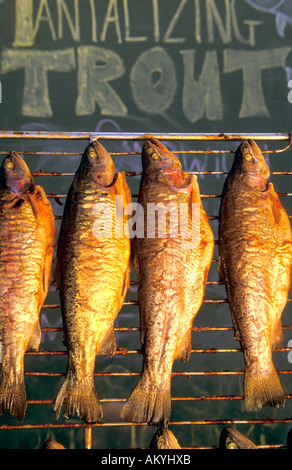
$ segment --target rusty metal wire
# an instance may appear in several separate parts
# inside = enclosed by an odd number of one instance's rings
[[[292,146],[292,133],[248,134],[212,133],[206,134],[198,133],[194,134],[160,133],[147,134],[143,133],[102,133],[80,132],[36,132],[0,131],[0,141],[23,140],[55,141],[56,147],[59,141],[73,140],[90,141],[94,140],[117,141],[142,141],[151,135],[157,139],[164,141],[197,142],[213,142],[240,141],[248,139],[262,141],[284,143],[286,146],[275,149],[263,150],[266,154],[277,154],[287,151]],[[105,427],[140,426],[144,423],[105,422],[89,424],[81,422],[77,423],[69,423],[16,424],[10,425],[6,424],[0,425],[0,431],[8,431],[30,429],[60,429],[79,428],[84,430],[83,448],[88,449],[93,447],[92,432],[93,428]],[[292,418],[288,417],[283,419],[266,418],[262,419],[208,419],[188,421],[171,421],[168,425],[200,425],[265,424],[271,424],[292,423]],[[172,401],[206,402],[235,401],[244,400],[242,395],[223,395],[218,394],[207,396],[171,397]],[[241,376],[245,373],[241,370],[207,371],[172,372],[172,376]],[[20,153],[24,155],[69,157],[83,154],[79,152],[63,151],[33,151],[27,150]],[[234,153],[235,149],[208,149],[203,150],[195,149],[174,151],[175,154],[207,154],[213,155]],[[193,348],[191,354],[237,353],[241,352],[241,348]],[[74,172],[45,171],[41,169],[32,173],[34,177],[74,177]],[[25,356],[67,356],[67,351],[47,350],[40,351],[27,351]],[[66,374],[62,372],[25,371],[26,377],[61,377]],[[212,331],[223,332],[233,331],[232,327],[216,327],[209,326],[197,327],[193,326],[193,331],[200,332]],[[139,376],[141,372],[95,372],[94,376]],[[130,355],[141,354],[141,350],[116,347],[115,355]],[[54,398],[48,399],[28,400],[29,405],[53,405]],[[189,173],[200,175],[226,175],[228,171],[194,171]],[[205,298],[203,304],[216,304],[229,303],[226,298],[211,299]],[[140,152],[109,152],[113,156],[137,156]],[[62,332],[62,327],[41,327],[42,333],[55,332]],[[66,198],[67,194],[48,193],[47,196],[58,201]],[[125,398],[102,398],[101,403],[124,402]],[[116,327],[114,331],[140,331],[139,327]],[[271,175],[292,176],[292,171],[271,171]],[[43,309],[60,309],[60,303],[48,304],[43,304]],[[201,198],[220,198],[222,194],[214,193],[201,194]],[[132,171],[125,171],[126,176],[130,177],[139,176],[142,172]],[[125,300],[124,305],[139,305],[137,300]],[[292,375],[292,370],[277,370],[280,375]],[[222,285],[221,281],[208,281],[206,285]],[[280,197],[291,197],[292,193],[288,192],[278,193]],[[260,446],[264,448],[280,448],[284,445]],[[292,330],[292,324],[282,326],[284,330]],[[218,215],[210,215],[208,220],[218,220]],[[286,347],[276,351],[292,351],[292,348]],[[55,215],[56,221],[63,218],[59,215]],[[0,155],[4,155],[9,152],[1,150]],[[137,281],[131,281],[131,285],[137,285]],[[186,448],[209,448],[195,446]],[[286,395],[287,399],[292,399],[292,395]],[[132,194],[133,198],[138,194]],[[218,262],[215,258],[212,262]]]

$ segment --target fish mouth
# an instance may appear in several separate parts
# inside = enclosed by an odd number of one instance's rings
[[[87,149],[87,153],[90,161],[92,163],[96,170],[101,171],[106,171],[114,165],[113,161],[112,161],[111,157],[104,147],[97,141],[93,141],[88,145]]]
[[[251,182],[254,188],[258,191],[262,193],[268,190],[269,184],[268,180],[270,176],[270,172],[264,157],[258,145],[254,141],[249,139],[241,143],[236,154],[237,157],[236,160],[239,165],[240,171],[243,177]]]
[[[96,141],[92,141],[86,148],[82,157],[78,172],[82,174],[85,178],[97,184],[101,187],[107,187],[111,186],[114,182],[114,178],[116,173],[115,165],[110,155],[104,147],[100,143]]]
[[[158,165],[160,169],[166,169],[172,167],[174,163],[174,158],[170,155],[165,155],[161,152],[170,153],[166,147],[154,138],[149,139],[149,141],[145,142],[143,148],[143,153],[148,157],[150,161],[149,163],[159,164]]]
[[[175,155],[174,156],[168,148],[153,138],[151,138],[144,143],[142,154],[142,163],[143,171],[147,174],[150,179],[156,180],[160,183],[169,186],[178,187],[185,183],[185,176],[180,162]]]
[[[89,155],[94,163],[95,167],[102,169],[106,169],[107,168],[108,154],[100,143],[96,141],[93,141],[88,147],[88,151]]]

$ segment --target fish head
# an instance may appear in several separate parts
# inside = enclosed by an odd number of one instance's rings
[[[78,171],[85,177],[90,180],[102,186],[106,187],[111,185],[114,179],[116,172],[115,166],[113,161],[110,155],[102,145],[97,141],[93,141],[88,145],[83,154],[80,166]]]
[[[13,151],[7,154],[2,163],[0,169],[0,187],[4,189],[10,193],[22,194],[28,191],[32,191],[34,188],[33,178],[29,169],[22,157],[17,152]]]
[[[270,175],[269,169],[265,160],[259,148],[255,142],[251,140],[248,140],[241,143],[236,152],[235,155],[232,171],[232,173],[237,173],[246,184],[259,191],[265,191],[267,186],[267,181]]]
[[[184,181],[185,177],[180,161],[162,144],[153,137],[144,143],[142,151],[142,161],[143,173],[152,179],[170,186],[179,186]]]

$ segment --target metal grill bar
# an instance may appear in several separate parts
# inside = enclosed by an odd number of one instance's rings
[[[227,418],[225,419],[204,420],[184,421],[169,421],[169,426],[178,425],[210,425],[233,424],[273,424],[292,423],[292,418],[280,419],[273,418],[255,419],[231,419]],[[0,430],[32,429],[65,428],[87,428],[88,424],[80,422],[81,423],[61,423],[57,424],[53,423],[38,424],[2,425],[0,428]],[[147,423],[139,423],[133,422],[129,423],[119,422],[108,422],[104,423],[103,422],[99,423],[93,423],[91,428],[100,427],[106,427],[143,426],[147,425]]]
[[[220,141],[249,140],[286,141],[291,141],[291,133],[218,133],[161,133],[138,133],[114,132],[110,133],[102,132],[66,132],[28,131],[0,131],[0,139],[26,139],[49,140],[94,140],[98,139],[105,140],[144,140],[150,137],[153,137],[159,140],[199,141]]]

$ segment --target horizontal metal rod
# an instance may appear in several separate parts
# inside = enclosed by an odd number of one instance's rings
[[[219,220],[219,216],[213,215],[209,216],[207,216],[208,220]],[[58,220],[62,220],[63,218],[63,216],[59,215],[55,215],[55,219]],[[291,218],[292,218],[292,215],[289,215],[288,213],[288,217]]]
[[[229,299],[205,299],[204,298],[203,303],[215,303],[219,304],[224,303],[229,303],[228,300]],[[44,304],[42,308],[56,309],[61,307],[61,304]],[[138,301],[134,300],[132,301],[124,301],[123,305],[127,306],[128,305],[139,305]],[[292,299],[287,299],[287,302],[291,302],[292,300]]]
[[[242,400],[245,398],[242,396],[236,396],[230,395],[228,396],[213,395],[209,396],[205,396],[183,397],[171,397],[171,401],[225,401]],[[55,403],[55,398],[50,398],[52,399],[27,400],[27,405],[44,404],[51,404]],[[125,402],[128,398],[113,398],[109,399],[105,398],[100,398],[100,402],[105,403],[121,403]],[[292,398],[292,395],[284,395],[287,400]]]
[[[193,326],[191,330],[197,332],[218,331],[234,331],[234,330],[233,326],[227,327],[208,327],[210,326],[199,327]],[[140,331],[140,327],[116,327],[115,326],[114,331],[123,332],[136,331]],[[62,332],[64,328],[60,327],[44,327],[40,330],[45,333],[50,332]],[[288,330],[292,329],[292,324],[288,325],[283,325],[282,328],[284,330]]]
[[[25,139],[66,140],[135,140],[144,140],[147,138],[153,137],[157,139],[170,140],[201,140],[205,141],[214,140],[245,140],[249,139],[256,140],[287,141],[291,139],[291,133],[206,133],[161,133],[117,132],[112,132],[108,133],[104,132],[61,132],[39,131],[16,131],[0,131],[0,138],[5,139],[9,138],[14,139]]]
[[[230,155],[235,153],[237,149],[230,149],[232,150],[224,149],[205,149],[179,150],[173,149],[172,152],[177,155],[183,154],[182,155],[190,154],[203,155],[210,155],[223,154]],[[78,156],[82,156],[84,152],[77,152],[49,151],[28,151],[18,151],[24,156]],[[137,152],[138,151],[132,152],[128,151],[126,152],[108,152],[112,157],[123,156],[141,156],[141,151]],[[290,146],[290,142],[289,145],[283,148],[277,149],[262,149],[263,154],[274,154],[286,151]],[[0,151],[0,155],[4,155],[8,154],[12,150],[3,150],[5,151]]]
[[[52,177],[62,177],[66,176],[74,177],[76,173],[52,172],[47,172],[43,170],[39,170],[35,172],[32,172],[32,176],[35,177],[49,176]],[[191,171],[187,173],[189,174],[198,175],[227,175],[229,171]],[[273,175],[282,175],[280,176],[286,175],[291,176],[292,172],[290,171],[281,171],[283,172],[277,171],[271,171],[270,174]],[[125,175],[130,177],[143,175],[142,174],[142,172],[139,172],[125,171]]]
[[[217,353],[227,353],[242,352],[241,348],[232,348],[228,349],[212,348],[204,349],[206,348],[197,348],[195,349],[191,349],[191,353],[208,353],[212,354]],[[43,350],[39,351],[26,351],[25,356],[42,356],[67,355],[67,351],[56,351]],[[121,348],[117,347],[115,353],[117,355],[141,354],[143,353],[140,349],[130,350],[126,348]],[[279,348],[272,350],[275,352],[283,352],[290,351],[292,348]]]
[[[187,425],[205,425],[238,424],[277,424],[292,423],[292,418],[274,419],[275,418],[253,419],[234,419],[226,418],[224,419],[215,419],[181,421],[169,421],[168,426]],[[0,430],[34,429],[46,429],[83,428],[88,427],[88,423],[80,422],[78,423],[54,423],[32,424],[24,424],[10,425],[4,424],[0,426]],[[113,427],[136,426],[150,426],[146,423],[126,422],[101,422],[91,424],[92,427]]]
[[[66,198],[67,196],[67,194],[60,194],[48,193],[47,196],[49,198]],[[201,194],[200,197],[203,198],[221,198],[221,194]],[[291,197],[292,195],[292,193],[278,193],[278,196],[281,197]],[[132,194],[132,197],[138,197],[138,194]]]
[[[172,372],[171,375],[173,377],[180,376],[189,378],[193,376],[233,376],[244,375],[244,371],[237,370],[231,371],[223,370],[225,371],[206,371],[186,372],[182,371],[178,372]],[[142,372],[94,372],[94,377],[125,377],[140,376]],[[25,374],[26,376],[49,377],[62,377],[67,374],[64,372],[36,372],[26,371]],[[278,374],[287,375],[292,374],[292,370],[278,370]],[[64,351],[64,355],[66,354]]]

